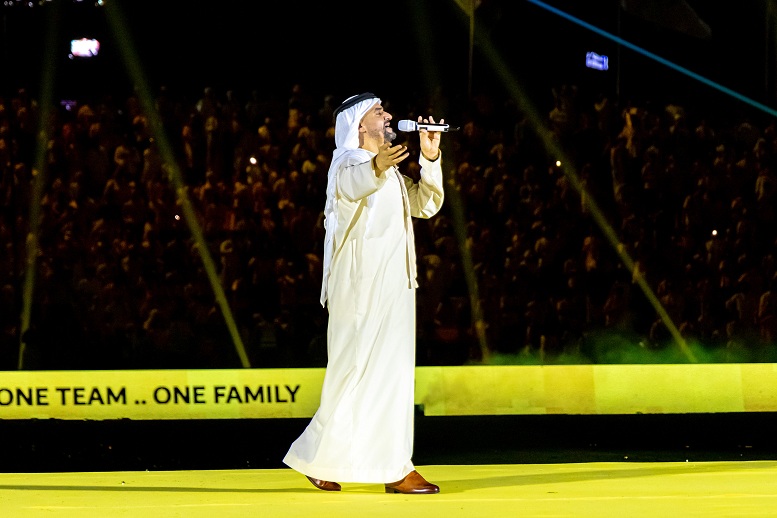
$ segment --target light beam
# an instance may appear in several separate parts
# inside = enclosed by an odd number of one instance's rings
[[[182,207],[184,219],[190,229],[218,304],[233,341],[234,346],[243,368],[251,368],[250,362],[218,275],[216,266],[209,252],[208,245],[194,209],[188,196],[182,174],[156,108],[137,54],[117,3],[112,1],[106,3],[106,14],[108,21],[119,44],[118,46],[130,76],[135,82],[139,98],[167,170],[171,183],[175,190]]]

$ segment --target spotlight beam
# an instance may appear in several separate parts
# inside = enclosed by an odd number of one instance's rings
[[[529,2],[567,20],[615,42],[633,51],[643,55],[655,61],[717,90],[727,95],[750,105],[772,116],[777,117],[777,110],[744,95],[699,74],[670,61],[660,56],[638,46],[616,35],[612,34],[559,9],[549,5],[539,0],[526,0]]]
[[[589,194],[571,166],[572,162],[556,142],[535,107],[511,72],[509,66],[501,57],[484,31],[479,30],[479,41],[484,57],[503,82],[510,94],[524,111],[530,123],[540,138],[547,153],[551,156],[556,157],[562,161],[562,170],[578,193],[586,197],[591,216],[630,273],[633,279],[643,292],[669,332],[680,350],[691,364],[699,362],[669,315],[645,279],[637,269],[634,261],[628,253],[596,202]]]
[[[29,228],[25,244],[25,269],[22,293],[22,311],[20,319],[20,338],[17,365],[18,370],[23,370],[28,337],[27,332],[30,327],[36,279],[37,261],[40,252],[39,238],[41,203],[46,179],[48,141],[50,137],[50,119],[54,94],[54,80],[56,67],[55,52],[50,49],[55,49],[60,27],[60,3],[57,2],[47,20],[46,43],[45,49],[49,49],[43,56],[41,82],[41,108],[33,168],[31,172],[33,176],[29,216]]]
[[[216,300],[220,308],[233,341],[234,347],[244,369],[251,367],[243,342],[228,302],[196,213],[187,194],[187,189],[171,145],[164,130],[161,119],[157,111],[144,73],[122,15],[116,1],[106,2],[106,17],[119,44],[118,46],[130,76],[134,79],[143,110],[148,119],[152,134],[156,140],[171,182],[181,204],[184,218],[193,236]]]

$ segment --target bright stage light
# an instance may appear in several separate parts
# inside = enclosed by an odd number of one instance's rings
[[[92,38],[71,39],[70,48],[71,52],[70,56],[71,60],[75,57],[89,58],[97,56],[99,54],[100,46],[99,40]]]
[[[609,58],[605,55],[600,55],[594,52],[588,52],[586,55],[586,67],[596,70],[605,71],[609,69],[608,64]]]

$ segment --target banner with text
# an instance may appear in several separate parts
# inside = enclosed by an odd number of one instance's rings
[[[420,367],[416,369],[416,402],[428,416],[476,415],[770,412],[777,411],[777,364],[723,364],[663,365],[642,365],[498,366]],[[123,419],[153,420],[180,419],[310,418],[318,407],[325,369],[309,369],[154,370],[122,371],[6,371],[0,373],[0,419],[73,419],[96,420]]]

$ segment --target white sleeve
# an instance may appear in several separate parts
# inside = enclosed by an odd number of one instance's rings
[[[385,170],[380,176],[376,176],[374,169],[372,167],[372,160],[369,161],[350,165],[345,165],[341,166],[337,173],[337,190],[339,195],[351,201],[356,201],[364,198],[374,193],[384,185],[388,177]]]
[[[435,215],[441,209],[444,199],[443,178],[441,164],[442,159],[440,154],[436,160],[432,161],[427,159],[421,154],[419,161],[421,168],[421,179],[417,184],[410,178],[403,176],[408,193],[411,215],[414,217],[427,219]]]

